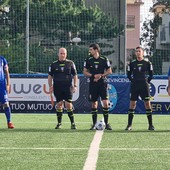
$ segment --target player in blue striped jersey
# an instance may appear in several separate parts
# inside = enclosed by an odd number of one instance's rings
[[[170,97],[170,68],[169,66],[168,79],[168,93]]]
[[[7,60],[2,56],[0,56],[0,103],[2,104],[6,117],[7,121],[7,125],[9,129],[13,129],[14,127],[13,123],[11,121],[11,110],[9,104],[8,98],[8,94],[10,89],[10,78],[8,66]]]

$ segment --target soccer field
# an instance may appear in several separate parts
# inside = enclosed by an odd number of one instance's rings
[[[69,120],[66,114],[63,117],[63,122],[62,129],[55,130],[56,120],[56,114],[13,114],[12,119],[16,129],[7,129],[5,115],[0,113],[0,170],[6,170],[10,169],[15,170],[82,170],[83,168],[89,170],[86,165],[87,159],[90,161],[89,166],[94,165],[92,169],[101,170],[153,170],[162,170],[169,169],[170,165],[170,115],[153,115],[153,120],[156,131],[147,131],[148,125],[146,115],[135,115],[133,125],[133,131],[125,131],[124,129],[127,123],[127,115],[110,115],[109,119],[113,129],[112,131],[90,131],[91,118],[91,114],[75,114],[75,118],[77,126],[77,130],[71,130]],[[90,147],[92,152],[89,155]],[[102,118],[101,114],[98,118]]]

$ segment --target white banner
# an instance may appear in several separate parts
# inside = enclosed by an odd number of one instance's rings
[[[11,78],[11,86],[9,96],[9,100],[12,101],[50,101],[50,98],[48,84],[48,80],[45,78]],[[78,81],[78,85],[77,90],[73,95],[73,101],[77,100],[79,96],[79,79]]]
[[[157,80],[153,80],[152,79],[151,84],[152,82],[150,92],[151,92],[151,96],[153,96],[154,100],[153,98],[154,102],[170,102],[170,97],[167,92],[168,82],[168,80],[160,79],[155,79]]]

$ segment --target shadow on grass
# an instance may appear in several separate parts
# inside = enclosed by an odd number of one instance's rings
[[[142,129],[140,130],[133,130],[129,131],[125,130],[119,130],[105,131],[107,133],[126,133],[124,134],[131,133],[165,133],[170,132],[170,130],[168,129],[163,130],[163,129],[151,131],[149,130]]]
[[[12,129],[2,128],[1,130],[0,128],[0,132],[10,133],[21,132],[26,132],[30,133],[35,132],[41,132],[45,133],[43,132],[54,133],[95,133],[96,131],[97,130],[81,129],[75,129],[77,130],[71,129],[63,129],[65,128],[61,129],[43,128],[18,128]],[[160,129],[161,130],[150,131],[146,129],[136,130],[127,131],[122,129],[118,129],[114,130],[104,130],[104,133],[126,133],[124,134],[131,133],[165,133],[170,132],[170,129],[164,129],[166,130]]]
[[[38,132],[42,133],[41,132],[45,133],[43,132],[52,133],[87,133],[92,132],[90,133],[95,133],[95,131],[91,131],[88,129],[75,129],[77,130],[69,129],[52,129],[48,128],[50,129],[44,128],[21,128],[9,129],[5,128],[7,129],[3,128],[5,129],[0,129],[0,132],[10,133],[23,132],[31,133],[36,132],[36,133]]]

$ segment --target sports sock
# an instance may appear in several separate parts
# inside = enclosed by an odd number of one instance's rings
[[[10,107],[5,107],[4,110],[6,116],[7,122],[8,124],[11,120],[11,111]]]
[[[107,108],[103,108],[103,113],[105,125],[109,124],[108,123],[108,121],[109,109]]]
[[[60,125],[62,121],[62,119],[63,109],[58,109],[56,110],[57,114],[56,112],[57,118],[57,120]]]
[[[75,123],[74,122],[74,118],[73,109],[67,109],[68,116],[70,120],[71,124]]]
[[[96,108],[92,108],[91,115],[92,113],[92,117],[93,125],[95,125],[97,121],[97,116],[98,110]]]
[[[132,124],[133,119],[134,115],[134,109],[129,109],[128,112],[128,126],[131,126]]]
[[[146,109],[146,113],[149,125],[152,125],[152,110],[150,109]]]

